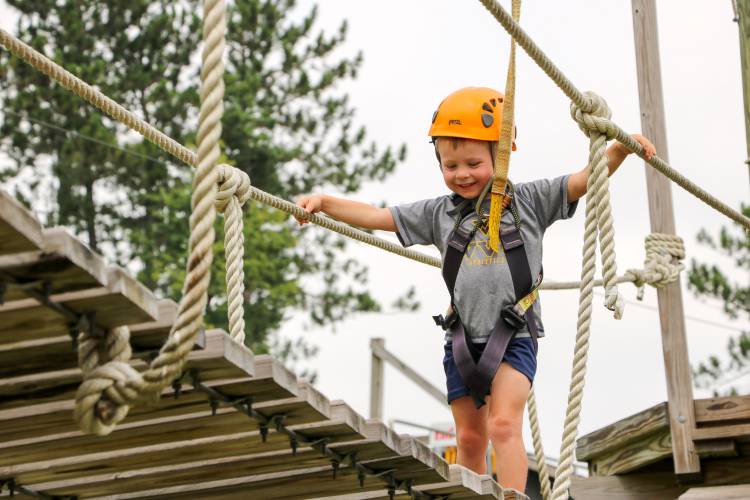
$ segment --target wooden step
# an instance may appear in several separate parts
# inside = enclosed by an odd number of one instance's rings
[[[0,255],[19,253],[39,249],[42,241],[42,227],[36,217],[11,195],[0,188]]]

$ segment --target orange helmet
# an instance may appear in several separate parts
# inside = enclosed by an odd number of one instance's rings
[[[498,141],[501,130],[503,94],[493,89],[484,87],[466,87],[449,95],[442,101],[432,117],[432,122],[428,135],[432,137],[452,137],[490,141]],[[515,140],[511,148],[516,151]]]

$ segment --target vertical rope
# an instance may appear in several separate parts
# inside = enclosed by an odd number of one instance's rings
[[[145,373],[140,374],[125,362],[113,360],[89,372],[77,392],[74,417],[83,431],[102,435],[110,433],[119,421],[124,419],[132,405],[144,398],[156,398],[181,371],[188,354],[192,350],[195,338],[201,327],[206,304],[212,258],[212,246],[214,241],[215,201],[217,189],[217,176],[216,167],[219,157],[220,122],[223,109],[223,55],[225,43],[225,5],[223,0],[205,0],[204,5],[204,18],[203,33],[205,44],[203,52],[200,119],[197,141],[198,150],[191,202],[189,253],[186,276],[177,316],[168,339]],[[87,346],[84,351],[90,358],[92,350]],[[120,342],[112,341],[111,346],[117,346]],[[123,335],[128,331],[116,330]]]
[[[540,483],[542,496],[544,500],[550,500],[551,490],[549,474],[546,462],[546,457],[543,448],[536,404],[534,390],[532,387],[528,399],[528,412],[537,467],[537,471]]]
[[[224,213],[225,251],[229,331],[231,338],[239,343],[244,345],[245,335],[244,308],[244,241],[242,211],[242,206],[250,196],[250,181],[248,175],[244,172],[228,165],[221,165],[218,170],[219,186],[216,202],[217,211]]]

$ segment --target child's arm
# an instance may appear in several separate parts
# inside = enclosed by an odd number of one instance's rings
[[[324,212],[333,218],[348,224],[368,229],[376,229],[396,232],[397,230],[391,211],[387,208],[381,208],[355,201],[326,195],[306,195],[298,198],[297,205],[310,213]],[[298,218],[301,225],[307,222]]]
[[[569,203],[575,202],[586,194],[588,177],[590,170],[590,166],[587,166],[580,171],[570,175],[567,187],[567,197]],[[613,174],[631,152],[618,142],[614,142],[607,150],[608,162],[609,169],[608,176]],[[637,141],[644,148],[644,152],[647,159],[651,159],[656,153],[654,145],[646,138],[639,134],[633,134],[631,137]]]

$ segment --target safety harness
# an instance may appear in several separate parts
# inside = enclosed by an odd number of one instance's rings
[[[442,274],[451,297],[451,306],[445,318],[441,315],[433,316],[435,323],[451,333],[454,359],[464,384],[468,387],[477,408],[485,404],[485,396],[489,394],[493,378],[501,362],[510,341],[519,330],[527,325],[536,353],[538,333],[537,322],[532,306],[538,297],[538,287],[541,283],[542,273],[533,281],[520,230],[521,222],[514,204],[512,185],[509,185],[508,194],[511,198],[510,210],[514,219],[514,226],[510,229],[500,227],[500,239],[509,268],[514,288],[516,303],[504,307],[482,352],[471,342],[454,305],[454,289],[461,263],[468,246],[481,226],[487,222],[481,211],[481,201],[476,205],[479,216],[470,230],[461,227],[461,222],[475,210],[466,199],[459,204],[454,228],[449,237],[442,269]]]

